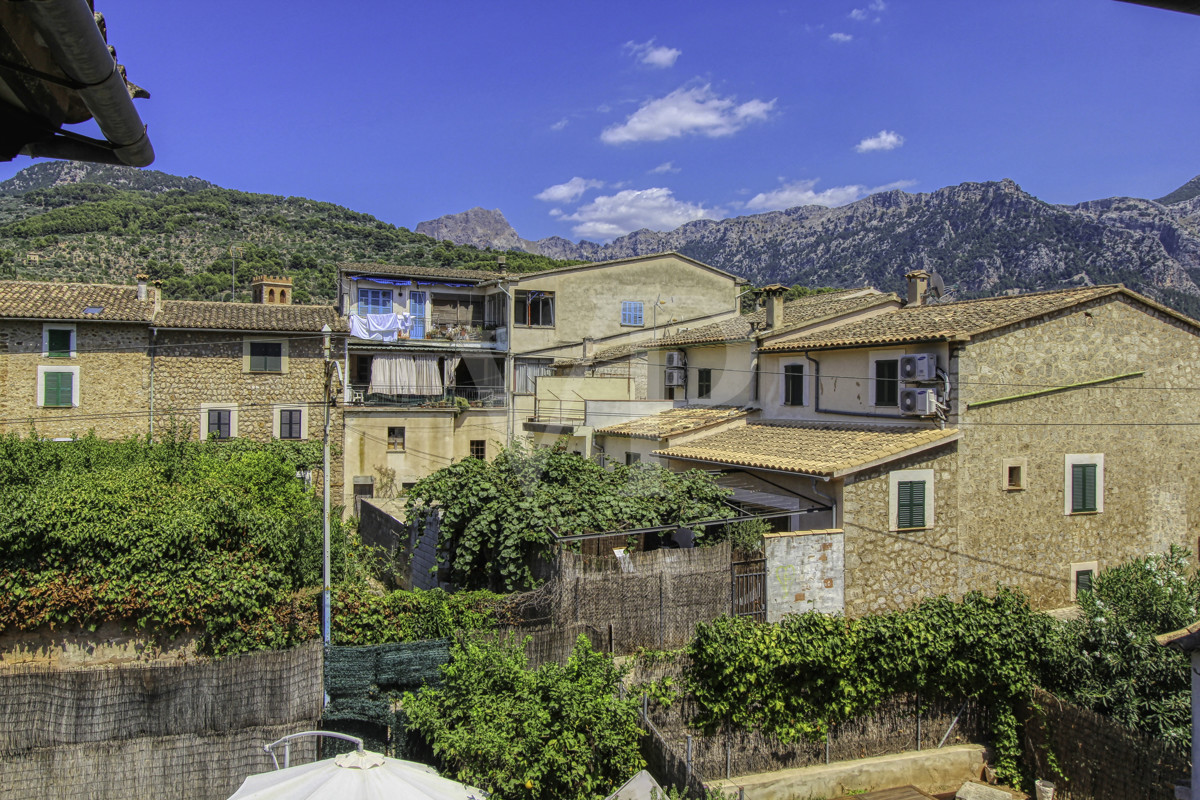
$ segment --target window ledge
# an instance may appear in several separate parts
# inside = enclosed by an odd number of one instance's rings
[[[1103,512],[1099,510],[1093,510],[1089,511],[1073,511],[1066,516],[1088,516],[1097,515]]]

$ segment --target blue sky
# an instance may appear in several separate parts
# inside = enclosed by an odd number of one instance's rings
[[[501,209],[522,236],[604,240],[636,228],[670,229],[690,219],[735,216],[807,203],[842,204],[883,187],[925,192],[956,183],[1010,178],[1041,199],[1063,204],[1116,195],[1160,197],[1200,172],[1195,136],[1200,129],[1200,18],[1108,0],[808,0],[804,2],[423,2],[155,2],[96,0],[129,77],[153,93],[138,105],[157,153],[154,169],[204,178],[230,188],[331,201],[404,226],[476,206]],[[22,158],[0,166],[2,179],[33,162]]]

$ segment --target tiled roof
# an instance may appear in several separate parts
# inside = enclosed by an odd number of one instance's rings
[[[404,266],[388,264],[366,263],[341,263],[338,268],[342,273],[376,274],[400,277],[457,279],[466,282],[481,282],[499,279],[501,272],[435,267]],[[516,277],[513,273],[508,277]]]
[[[153,312],[153,302],[137,300],[137,287],[119,285],[17,281],[0,281],[0,317],[54,320],[90,320],[148,322]],[[87,308],[100,309],[93,313],[84,313]]]
[[[166,301],[153,323],[158,327],[167,328],[319,332],[327,323],[334,332],[348,331],[346,320],[339,315],[334,306],[314,305],[280,305],[191,301]]]
[[[910,342],[964,339],[998,328],[1069,308],[1074,305],[1118,293],[1126,293],[1147,304],[1158,305],[1117,285],[1080,288],[901,308],[892,313],[884,314],[764,347],[764,352],[891,344]]]
[[[750,424],[721,432],[681,445],[654,451],[655,455],[721,464],[787,471],[829,478],[838,477],[915,452],[956,440],[960,435],[956,429],[925,429],[802,423],[771,422]]]
[[[596,434],[659,440],[693,430],[744,417],[751,413],[754,409],[728,406],[688,406],[668,410],[660,413],[605,427],[596,430]]]
[[[883,294],[871,289],[851,289],[808,296],[784,303],[784,322],[770,333],[777,334],[822,320],[899,299],[893,294]],[[674,347],[748,339],[757,332],[765,332],[766,318],[766,309],[759,309],[754,312],[678,333],[659,340],[656,345],[663,347]]]

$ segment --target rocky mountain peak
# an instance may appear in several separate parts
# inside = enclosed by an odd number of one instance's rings
[[[0,195],[19,196],[35,190],[47,189],[59,186],[85,183],[106,185],[115,188],[157,193],[172,190],[194,191],[216,187],[211,182],[193,177],[182,177],[154,170],[147,170],[130,167],[93,163],[64,161],[47,161],[36,163],[0,184]]]
[[[463,212],[446,215],[435,219],[418,223],[414,231],[441,241],[450,241],[458,244],[471,245],[484,249],[515,249],[536,252],[534,244],[521,238],[506,219],[500,209],[487,210],[481,207],[475,207]]]

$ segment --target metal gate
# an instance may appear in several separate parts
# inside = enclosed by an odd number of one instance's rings
[[[766,622],[766,562],[765,558],[740,561],[732,561],[731,566],[732,575],[731,588],[731,615],[736,616],[749,616],[760,622]]]

